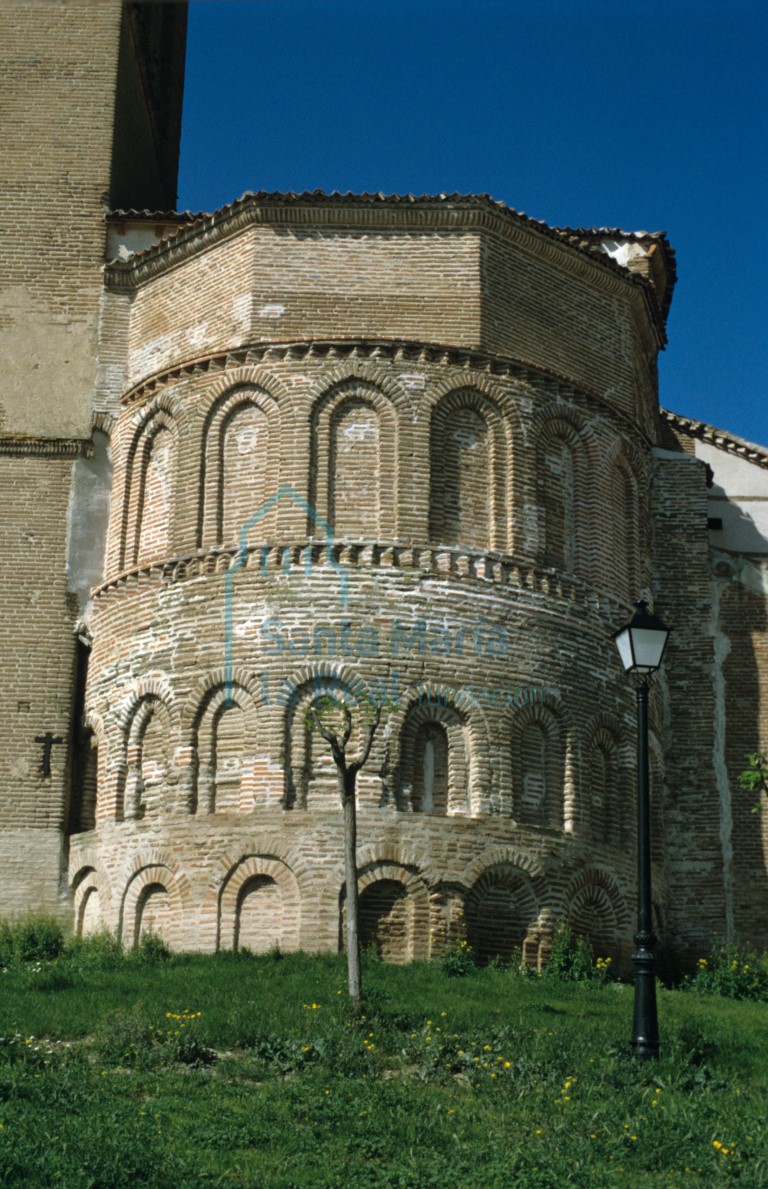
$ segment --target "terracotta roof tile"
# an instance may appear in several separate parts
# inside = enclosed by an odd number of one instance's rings
[[[768,447],[751,442],[727,431],[721,430],[709,424],[674,413],[661,407],[660,412],[662,420],[672,428],[686,435],[706,442],[718,448],[741,457],[762,467],[768,468]]]

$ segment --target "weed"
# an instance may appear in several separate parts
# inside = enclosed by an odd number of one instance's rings
[[[699,958],[695,975],[684,980],[683,987],[701,994],[718,995],[737,1000],[768,1001],[768,955],[759,953],[746,947],[732,944],[714,946],[708,958]]]
[[[85,972],[99,970],[114,970],[124,963],[124,955],[120,942],[107,930],[87,936],[71,938],[68,942],[62,960],[72,972]]]
[[[466,921],[463,913],[458,913],[452,921],[444,941],[445,947],[440,960],[440,966],[444,973],[450,977],[464,977],[475,971],[477,963],[473,949],[467,937],[467,930]]]
[[[103,1060],[120,1067],[146,1070],[164,1068],[177,1063],[190,1066],[210,1065],[215,1059],[215,1052],[201,1042],[193,1028],[202,1015],[185,1010],[180,1013],[165,1012],[165,1024],[158,1026],[147,1022],[145,1017],[137,1012],[118,1017],[103,1029],[97,1044],[98,1051]]]
[[[14,922],[4,921],[0,922],[0,966],[9,967],[19,963],[51,961],[57,958],[63,952],[65,944],[64,932],[60,923],[51,917],[39,916]]]
[[[440,960],[441,970],[450,977],[464,977],[473,972],[476,968],[475,958],[471,945],[465,938],[456,942],[447,949]]]
[[[145,965],[153,965],[169,961],[172,957],[170,949],[161,937],[151,932],[145,932],[141,937],[138,946],[130,953],[130,958],[137,963]]]
[[[543,974],[548,979],[579,982],[584,981],[607,981],[610,976],[611,958],[595,958],[590,943],[583,937],[575,937],[571,927],[566,923],[561,923],[554,932],[549,960]]]

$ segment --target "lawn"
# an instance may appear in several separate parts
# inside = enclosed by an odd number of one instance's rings
[[[617,1186],[768,1185],[765,1109],[768,1093],[768,1005],[661,989],[659,995],[662,1054],[657,1062],[637,1063],[628,1052],[633,990],[619,983],[571,983],[488,968],[452,978],[436,963],[393,968],[368,959],[364,966],[366,1017],[353,1023],[348,1015],[343,957],[225,955],[128,958],[97,949],[74,949],[54,961],[16,963],[0,974],[0,1180],[3,1185],[84,1187],[225,1185],[399,1187]]]

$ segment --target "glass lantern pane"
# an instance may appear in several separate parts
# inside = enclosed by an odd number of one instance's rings
[[[629,626],[614,637],[617,649],[618,649],[622,663],[627,672],[634,666]]]
[[[655,629],[649,629],[636,627],[632,629],[634,658],[637,668],[644,670],[652,670],[659,667],[668,633]]]

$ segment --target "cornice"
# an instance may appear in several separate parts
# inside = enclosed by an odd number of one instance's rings
[[[320,339],[282,340],[254,343],[196,358],[160,371],[142,380],[122,396],[121,403],[127,407],[142,404],[183,379],[206,373],[224,374],[231,369],[281,362],[301,362],[310,359],[338,361],[391,362],[406,365],[441,365],[495,377],[509,377],[529,385],[546,386],[565,401],[578,397],[596,401],[620,421],[627,432],[649,444],[649,440],[639,427],[624,411],[605,399],[599,390],[580,384],[556,372],[528,362],[469,348],[406,340],[340,338],[330,340]]]
[[[110,437],[115,426],[117,419],[114,415],[103,410],[98,410],[93,413],[92,422],[92,429],[103,433],[108,437]]]
[[[352,360],[372,361],[383,360],[400,363],[419,364],[439,364],[497,375],[510,375],[525,382],[542,377],[571,391],[579,390],[599,397],[597,390],[577,385],[566,377],[545,368],[509,357],[497,356],[481,350],[420,341],[348,337],[340,337],[332,339],[294,339],[252,343],[198,357],[162,370],[147,377],[128,390],[121,398],[122,405],[133,405],[188,376],[210,371],[218,372],[235,368],[273,362],[300,362],[310,359],[339,361]]]
[[[631,611],[630,604],[579,579],[510,555],[455,546],[411,546],[396,542],[335,540],[330,546],[325,538],[310,538],[297,543],[264,546],[259,544],[247,547],[244,562],[238,545],[202,549],[182,557],[152,561],[121,573],[92,590],[94,599],[101,600],[114,593],[148,585],[169,586],[199,578],[222,576],[232,570],[250,570],[253,577],[267,582],[274,575],[283,576],[292,569],[304,577],[311,566],[328,567],[336,575],[341,568],[366,573],[377,570],[394,569],[419,572],[422,576],[469,582],[478,581],[521,590],[555,599],[561,605],[568,604],[593,613],[613,623]]]
[[[768,469],[768,448],[747,441],[737,436],[697,420],[684,417],[662,408],[660,412],[661,419],[672,428],[685,435],[708,443],[719,449],[742,458],[757,466]]]
[[[115,290],[131,290],[253,226],[326,227],[341,230],[386,230],[452,232],[487,230],[581,278],[596,281],[613,293],[626,292],[626,286],[638,288],[645,296],[647,309],[662,346],[666,340],[664,321],[649,281],[617,264],[608,256],[595,251],[583,241],[573,241],[561,232],[485,196],[441,196],[329,195],[318,192],[311,194],[247,194],[233,204],[181,227],[162,241],[125,261],[115,259],[104,267],[105,284]]]
[[[93,445],[89,440],[56,438],[39,438],[23,434],[11,434],[9,435],[0,435],[0,455],[11,456],[53,456],[73,458],[82,457],[92,457]]]

